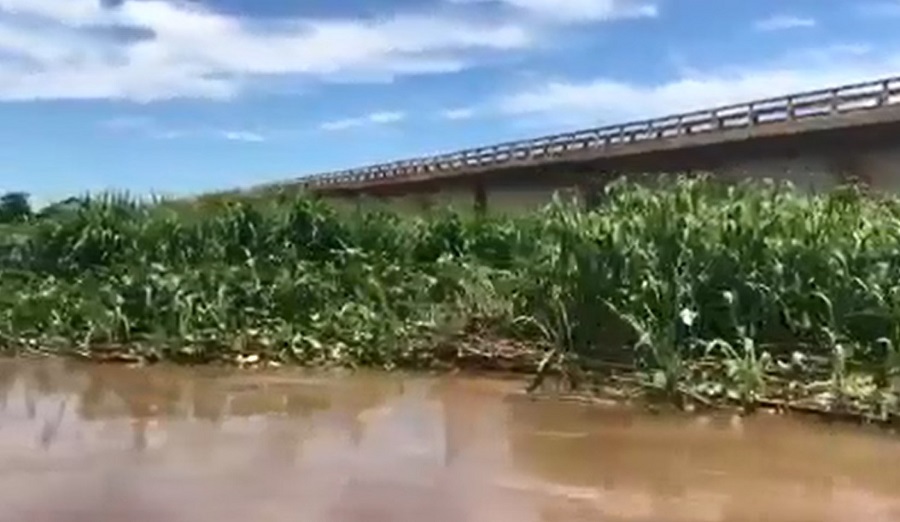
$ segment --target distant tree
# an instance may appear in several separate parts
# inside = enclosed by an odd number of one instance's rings
[[[0,196],[0,223],[12,223],[24,221],[28,219],[32,216],[32,211],[29,199],[29,194],[22,192],[10,192]]]
[[[39,219],[45,219],[58,217],[77,209],[84,204],[83,198],[73,197],[68,198],[52,203],[41,209],[35,216]]]

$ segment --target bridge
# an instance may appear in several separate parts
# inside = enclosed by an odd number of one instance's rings
[[[436,204],[473,205],[477,210],[523,208],[548,201],[554,192],[570,189],[581,195],[610,179],[621,175],[669,172],[707,172],[727,180],[757,177],[788,179],[803,189],[822,190],[853,178],[885,190],[899,189],[900,135],[900,76],[627,123],[576,131],[316,175],[300,181],[306,189],[330,198],[351,199],[368,196],[422,208]]]

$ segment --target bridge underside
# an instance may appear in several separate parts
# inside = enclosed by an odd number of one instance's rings
[[[530,209],[548,202],[555,191],[568,191],[583,196],[612,179],[625,175],[635,176],[647,174],[707,172],[725,181],[736,181],[747,178],[789,180],[803,190],[825,190],[851,179],[862,181],[877,189],[890,190],[900,189],[900,179],[895,174],[895,166],[900,164],[900,120],[895,115],[879,121],[870,121],[868,114],[850,115],[845,125],[830,124],[822,128],[805,129],[796,125],[783,129],[767,129],[764,136],[742,129],[729,136],[727,131],[708,136],[692,136],[624,147],[619,151],[592,156],[568,155],[550,160],[513,163],[481,169],[476,167],[458,171],[419,176],[388,178],[356,187],[319,187],[317,192],[330,199],[352,202],[363,200],[382,200],[406,210],[420,210],[436,206],[451,205],[459,209],[469,208],[504,212]]]

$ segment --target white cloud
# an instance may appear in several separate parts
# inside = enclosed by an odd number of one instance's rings
[[[98,0],[0,0],[0,100],[26,100],[68,98],[110,98],[146,101],[176,97],[230,98],[243,90],[247,80],[277,76],[307,80],[333,80],[342,78],[391,77],[396,75],[456,71],[467,66],[482,53],[514,50],[531,46],[533,36],[528,27],[515,23],[490,24],[476,19],[430,15],[400,14],[375,20],[349,19],[294,19],[265,23],[222,14],[189,3],[163,0],[127,0],[116,8],[103,8]],[[139,36],[129,39],[117,38],[107,29],[139,30]]]
[[[456,121],[457,120],[465,120],[473,118],[475,115],[475,109],[468,107],[459,108],[449,109],[441,112],[440,116],[444,119]]]
[[[147,116],[139,116],[125,115],[101,121],[99,125],[108,131],[118,133],[128,133],[144,135],[153,139],[168,140],[191,138],[220,139],[239,142],[256,143],[267,141],[267,135],[255,131],[230,129],[228,130],[200,127],[191,128],[173,127]]]
[[[100,122],[101,126],[107,129],[117,131],[122,131],[145,130],[154,126],[154,122],[153,119],[145,116],[119,116]]]
[[[370,114],[367,118],[369,122],[377,124],[387,124],[401,121],[405,118],[405,114],[403,112],[395,111],[387,111],[383,112],[378,112]]]
[[[866,47],[847,45],[798,52],[761,65],[715,69],[706,71],[686,71],[671,80],[654,83],[641,83],[601,77],[586,81],[570,81],[559,79],[511,93],[497,100],[496,109],[503,114],[539,118],[546,124],[585,125],[610,124],[748,101],[773,96],[868,80],[897,73],[900,68],[900,49],[877,53]]]
[[[320,125],[320,129],[327,131],[338,131],[370,125],[383,125],[397,123],[405,119],[407,114],[397,111],[378,111],[359,117],[339,119],[325,122]]]
[[[51,18],[69,24],[78,25],[97,22],[105,16],[106,11],[102,9],[101,2],[97,0],[68,0],[64,1],[54,0],[0,0],[0,11],[14,15],[25,15]]]
[[[152,129],[147,133],[151,138],[159,140],[174,140],[188,138],[193,136],[196,134],[183,129]]]
[[[567,23],[634,18],[655,17],[658,13],[658,8],[655,2],[641,0],[453,0],[457,3],[500,3],[521,11],[529,13],[547,21]]]
[[[817,26],[817,22],[814,18],[783,14],[779,14],[757,21],[754,25],[755,29],[759,31],[767,32],[792,29],[807,28],[811,28]]]
[[[223,131],[221,134],[226,140],[253,143],[260,143],[266,141],[266,137],[261,134],[249,131]]]

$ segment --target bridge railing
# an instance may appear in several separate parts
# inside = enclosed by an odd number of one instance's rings
[[[900,101],[900,76],[884,79],[795,94],[662,117],[474,148],[445,154],[433,155],[316,175],[305,180],[307,187],[321,187],[349,184],[428,173],[463,170],[468,168],[501,165],[508,162],[561,158],[576,152],[625,146],[636,143],[704,133],[830,116],[858,110],[876,110]]]

